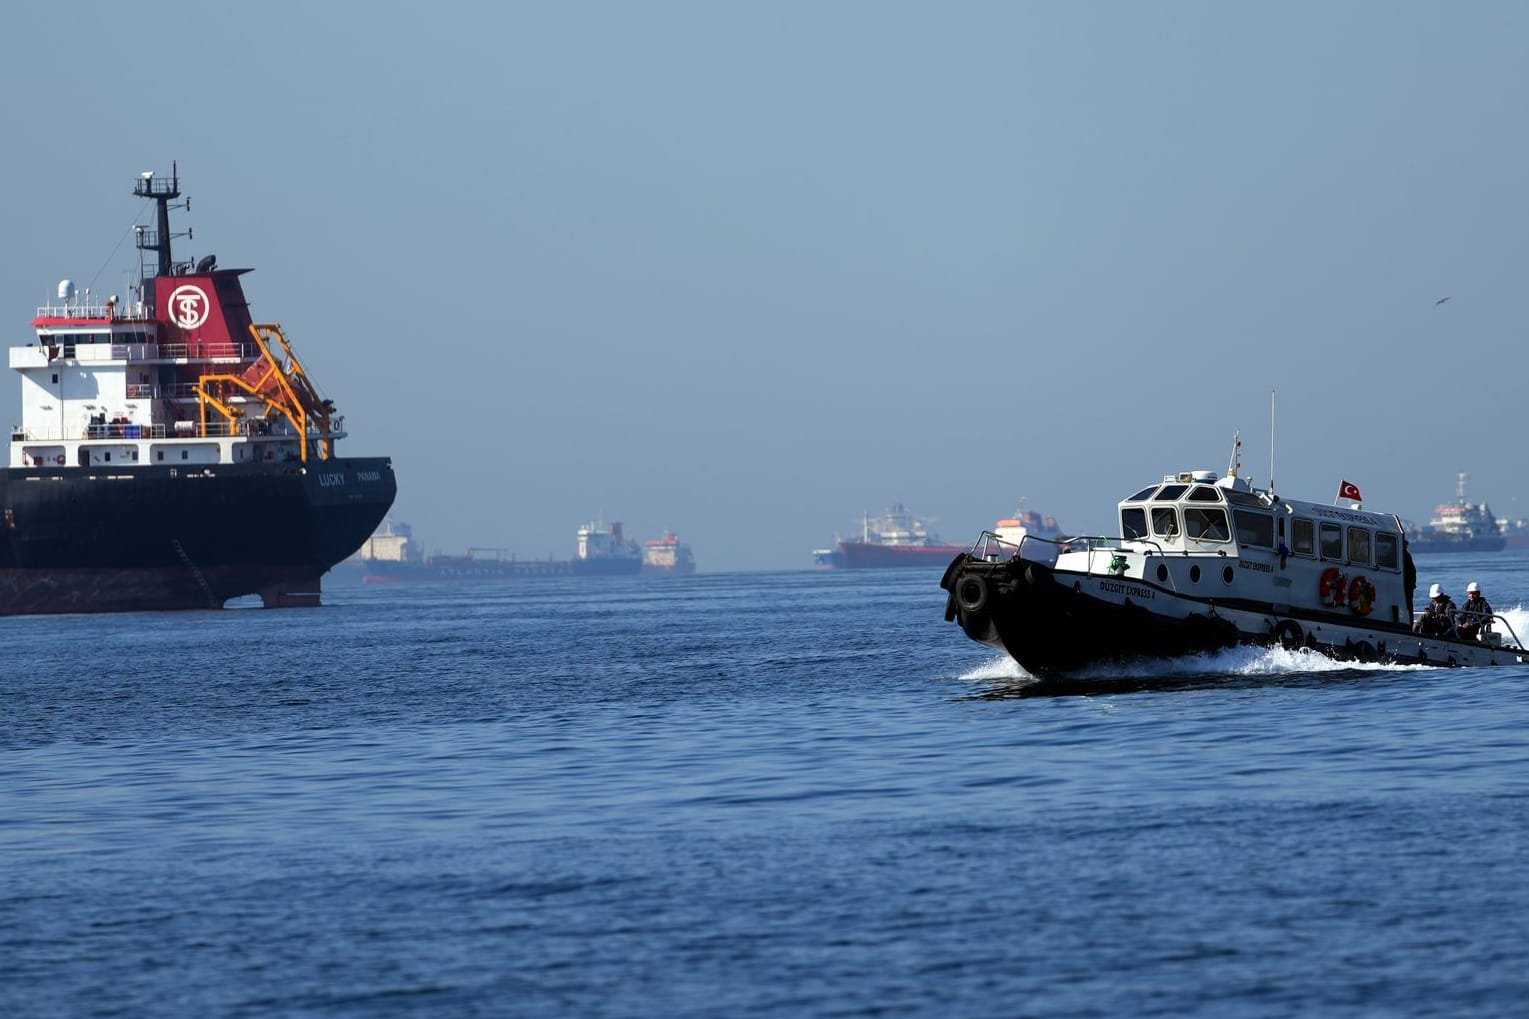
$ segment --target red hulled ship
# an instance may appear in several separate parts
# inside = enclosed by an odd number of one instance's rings
[[[867,514],[863,516],[859,538],[838,538],[833,549],[814,550],[814,561],[819,568],[852,569],[915,567],[944,567],[954,555],[966,551],[967,547],[944,544],[929,528],[926,520],[913,515],[898,501],[886,513],[874,518]]]

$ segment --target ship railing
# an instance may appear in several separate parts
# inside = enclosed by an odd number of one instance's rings
[[[1101,574],[1111,576],[1124,576],[1127,564],[1124,552],[1135,551],[1148,558],[1155,556],[1162,557],[1166,555],[1162,545],[1155,540],[1148,538],[1128,538],[1121,536],[1080,536],[1068,540],[1069,548],[1076,551],[1085,551],[1088,555],[1086,571],[1091,574]],[[1170,589],[1176,591],[1176,584],[1170,571],[1165,580]]]
[[[141,424],[126,422],[112,422],[87,425],[82,434],[67,436],[70,438],[95,440],[104,439],[166,438],[166,426],[162,423]]]
[[[296,442],[297,436],[289,431],[274,426],[272,422],[246,419],[235,422],[211,420],[204,426],[198,421],[179,421],[171,424],[161,423],[106,422],[86,425],[80,428],[36,428],[12,427],[11,442],[53,442],[125,439],[189,439],[235,437],[246,437],[275,442]],[[343,430],[332,430],[329,437],[333,441],[346,436]],[[310,429],[308,439],[320,438],[318,431]]]
[[[999,538],[993,531],[983,531],[967,554],[971,557],[981,561],[994,563],[1005,562],[1019,555],[1019,546]]]
[[[1528,650],[1507,619],[1499,614],[1493,614],[1482,627],[1475,642],[1484,646],[1501,648],[1505,650]],[[1465,620],[1465,611],[1456,611],[1452,618],[1452,622],[1456,627]],[[1414,619],[1423,616],[1423,610],[1414,609]],[[1497,629],[1498,625],[1505,631],[1510,642]],[[1460,637],[1460,639],[1470,642],[1470,638]]]
[[[63,305],[46,305],[37,307],[37,317],[42,318],[73,319],[106,319],[112,316],[112,309],[106,302],[97,304],[75,303]],[[127,313],[115,313],[116,318],[127,318]]]
[[[252,344],[221,342],[201,344],[198,351],[193,354],[189,345],[184,343],[172,343],[160,344],[163,358],[208,361],[252,360],[260,354],[259,350]]]
[[[1055,539],[1026,534],[1018,545],[1003,539],[991,531],[984,531],[970,552],[971,557],[987,562],[1004,562],[1017,557],[1054,567],[1062,552],[1083,552],[1087,554],[1085,573],[1122,576],[1127,565],[1123,553],[1129,550],[1141,551],[1146,556],[1165,556],[1162,545],[1153,539],[1085,535],[1063,539]],[[1170,573],[1167,583],[1171,589],[1177,590]]]
[[[984,531],[974,544],[969,554],[974,558],[991,563],[1006,562],[1015,558],[1022,558],[1050,566],[1054,566],[1066,542],[1029,535],[1023,536],[1018,544],[1004,539],[992,531]]]
[[[184,343],[66,343],[59,344],[61,357],[85,362],[102,361],[142,361],[179,360],[227,363],[253,360],[260,353],[253,345],[229,343],[203,344],[194,357],[189,346]]]
[[[103,343],[63,344],[61,353],[64,358],[71,358],[82,362],[103,361],[129,361],[156,360],[159,356],[157,344],[146,343]]]
[[[1481,642],[1498,646],[1514,647],[1521,650],[1525,647],[1521,639],[1506,618],[1500,615],[1494,614],[1489,622],[1483,627],[1481,635]],[[1494,627],[1500,624],[1512,641],[1512,645],[1507,645],[1502,636]]]
[[[1481,629],[1478,641],[1484,645],[1523,650],[1524,646],[1521,640],[1507,619],[1500,615],[1494,614]],[[1495,628],[1500,625],[1511,640],[1511,645],[1504,639],[1503,635]],[[1464,618],[1462,612],[1458,618]]]
[[[141,424],[126,422],[87,425],[83,428],[71,428],[59,429],[51,428],[37,429],[13,428],[10,439],[14,442],[52,442],[111,439],[166,438],[166,428],[164,424]]]

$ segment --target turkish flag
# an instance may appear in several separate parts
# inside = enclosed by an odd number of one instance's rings
[[[1361,493],[1357,486],[1345,480],[1341,480],[1338,495],[1339,500],[1348,500],[1358,502],[1363,502]]]

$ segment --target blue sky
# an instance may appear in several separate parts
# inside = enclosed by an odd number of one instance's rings
[[[1528,259],[1529,7],[1511,3],[715,4],[154,5],[84,3],[66,21],[44,4],[11,5],[0,18],[7,223],[0,286],[14,345],[60,278],[121,292],[136,173],[178,160],[196,237],[176,250],[258,270],[245,280],[257,319],[279,321],[352,432],[341,452],[392,455],[401,485],[395,511],[432,550],[492,545],[535,556],[572,554],[576,526],[601,512],[641,538],[676,529],[706,570],[805,568],[811,549],[897,499],[934,518],[944,537],[968,541],[1023,499],[1075,531],[1113,533],[1114,502],[1167,471],[1225,467],[1235,430],[1243,433],[1246,473],[1268,478],[1270,391],[1278,392],[1276,482],[1288,497],[1330,499],[1341,477],[1360,484],[1370,507],[1422,518],[1453,494],[1457,470],[1500,513],[1529,514],[1529,484],[1519,452]],[[0,386],[0,413],[20,414],[15,384]]]

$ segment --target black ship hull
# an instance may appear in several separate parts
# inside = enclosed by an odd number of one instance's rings
[[[11,468],[0,471],[0,615],[217,608],[236,596],[259,595],[266,606],[318,604],[322,574],[359,548],[383,519],[396,494],[396,480],[388,458],[339,458],[317,462],[126,468],[116,472],[78,468]]]

